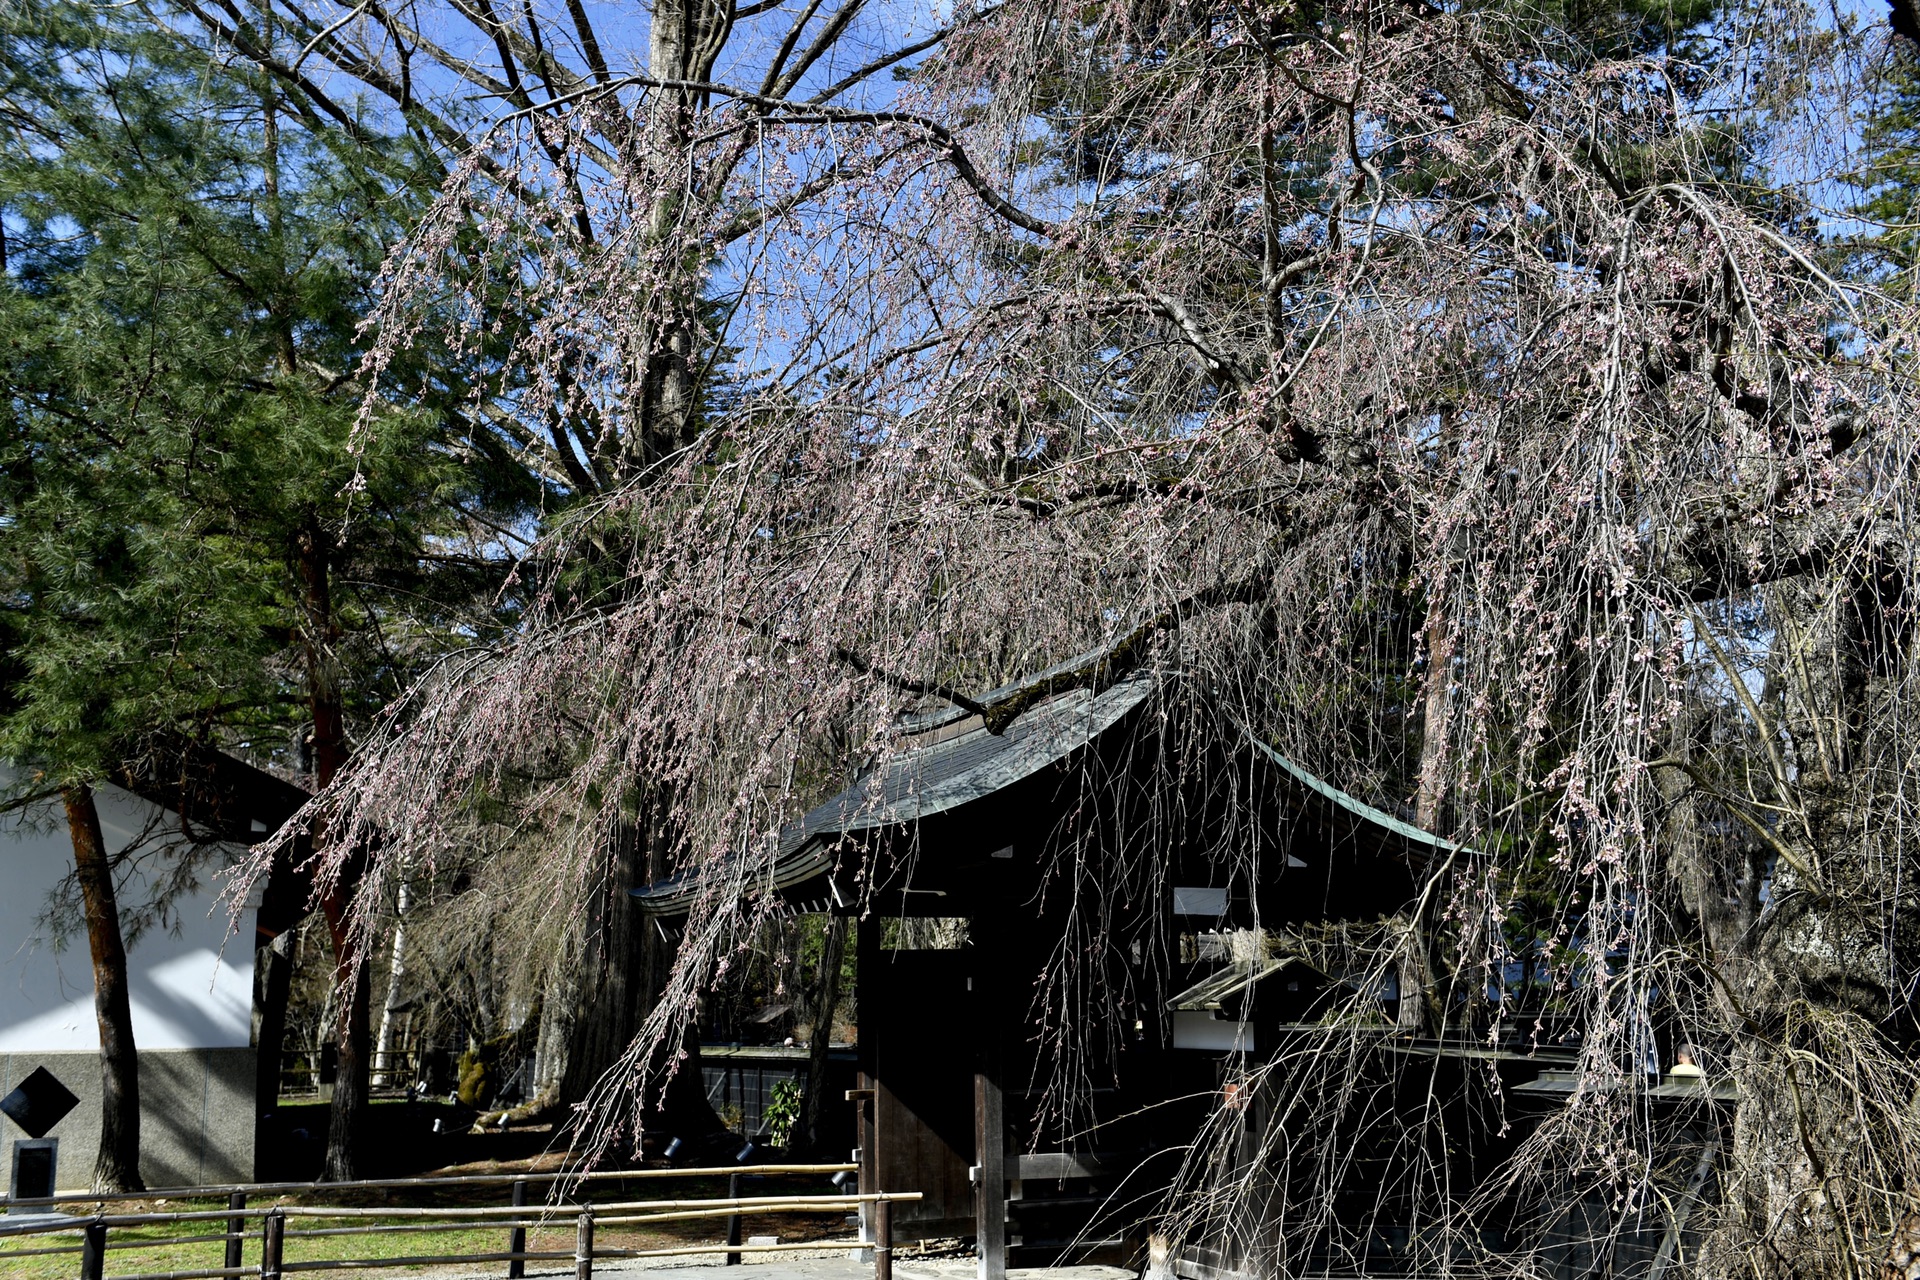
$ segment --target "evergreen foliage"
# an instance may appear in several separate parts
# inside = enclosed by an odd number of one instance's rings
[[[1891,45],[1882,99],[1877,110],[1862,123],[1861,143],[1869,162],[1850,179],[1860,192],[1858,213],[1873,226],[1857,245],[1856,268],[1906,299],[1915,297],[1920,269],[1920,48],[1898,39]]]
[[[8,399],[0,535],[11,659],[0,753],[37,763],[49,778],[99,778],[144,736],[163,731],[228,742],[283,743],[308,714],[293,647],[317,626],[355,720],[371,715],[421,664],[492,626],[489,603],[508,567],[515,526],[536,493],[510,473],[453,454],[431,388],[457,385],[432,352],[390,374],[430,393],[405,407],[388,400],[379,430],[356,437],[358,327],[385,246],[418,202],[401,142],[340,153],[332,135],[303,131],[265,89],[141,22],[87,5],[13,5],[0,22],[5,137],[0,142],[0,208],[4,209],[8,277],[0,299],[0,370]],[[322,547],[332,574],[332,618],[319,620],[297,565],[303,540]]]

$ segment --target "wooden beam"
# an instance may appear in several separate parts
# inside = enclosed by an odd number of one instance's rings
[[[1015,1159],[1011,1176],[1020,1180],[1041,1181],[1100,1177],[1112,1171],[1112,1162],[1107,1158],[1097,1154],[1062,1152],[1022,1154]]]

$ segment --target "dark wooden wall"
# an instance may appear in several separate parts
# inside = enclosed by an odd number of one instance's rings
[[[974,1233],[974,1200],[968,1172],[973,1161],[973,1047],[968,950],[889,951],[870,943],[861,954],[859,1033],[864,1083],[874,1091],[871,1114],[876,1132],[869,1167],[875,1190],[920,1192],[923,1200],[893,1207],[895,1238],[905,1241]],[[877,931],[878,921],[862,921],[862,932]]]

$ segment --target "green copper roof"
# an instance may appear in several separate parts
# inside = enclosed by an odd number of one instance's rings
[[[1247,731],[1248,742],[1298,782],[1350,813],[1411,843],[1429,848],[1441,853],[1451,852],[1457,847],[1454,842],[1446,840],[1365,803],[1326,782],[1288,759]]]

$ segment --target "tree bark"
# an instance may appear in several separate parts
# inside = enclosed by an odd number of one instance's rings
[[[350,1181],[362,1176],[358,1166],[358,1142],[367,1105],[371,1041],[370,1018],[370,969],[360,961],[350,931],[332,931],[335,956],[334,984],[341,995],[336,1003],[334,1033],[337,1050],[337,1065],[329,1123],[327,1152],[322,1178],[326,1181]]]
[[[628,890],[663,876],[662,835],[650,819],[659,817],[660,807],[649,804],[638,821],[623,824],[615,838],[604,873],[588,904],[575,982],[571,1030],[554,1100],[564,1108],[588,1099],[602,1078],[621,1062],[664,985],[673,961],[673,948],[635,908]],[[698,1029],[691,1026],[677,1048],[678,1064],[661,1093],[649,1101],[650,1125],[657,1122],[678,1136],[694,1136],[722,1129],[706,1099],[700,1064]],[[663,1046],[659,1053],[670,1059],[676,1055],[676,1046]]]
[[[1449,819],[1446,810],[1450,759],[1448,731],[1453,708],[1453,636],[1449,625],[1443,583],[1435,583],[1429,599],[1424,638],[1428,674],[1423,699],[1422,732],[1415,801],[1415,825],[1428,832],[1444,834]],[[1422,919],[1409,919],[1395,974],[1400,992],[1396,1017],[1398,1028],[1412,1035],[1444,1033],[1444,1003],[1434,985],[1434,966],[1428,950],[1428,934]]]
[[[93,1177],[93,1189],[101,1193],[145,1190],[140,1171],[140,1108],[137,1055],[131,1022],[127,959],[120,927],[112,870],[105,846],[93,791],[82,783],[61,788],[73,846],[77,881],[82,897],[95,983],[95,1004],[101,1047],[102,1095],[101,1139]]]
[[[535,1050],[535,1095],[548,1103],[558,1100],[574,1031],[579,989],[579,939],[571,933],[565,938],[563,949],[542,996],[540,1021]]]
[[[1886,886],[1877,882],[1868,839],[1876,824],[1871,771],[1859,769],[1865,708],[1874,700],[1869,656],[1875,640],[1862,625],[1867,610],[1828,583],[1778,583],[1767,595],[1772,639],[1766,702],[1748,705],[1756,734],[1778,745],[1771,797],[1781,815],[1768,852],[1728,841],[1718,865],[1684,856],[1674,868],[1685,901],[1701,926],[1716,968],[1727,1023],[1739,1030],[1720,1069],[1730,1068],[1738,1087],[1725,1196],[1747,1242],[1764,1241],[1772,1272],[1792,1276],[1832,1274],[1837,1258],[1867,1269],[1859,1246],[1884,1228],[1873,1221],[1874,1208],[1849,1191],[1863,1182],[1855,1162],[1875,1145],[1849,1095],[1838,1094],[1818,1067],[1846,1055],[1861,1067],[1855,1078],[1872,1087],[1864,1065],[1882,1051],[1880,1030],[1890,1012],[1883,975],[1895,966],[1879,913]],[[1708,1264],[1745,1267],[1727,1244],[1709,1243]],[[1771,901],[1761,910],[1757,890],[1773,853]]]
[[[336,1072],[323,1177],[330,1181],[349,1181],[358,1177],[356,1147],[368,1099],[371,1050],[370,976],[362,960],[352,918],[355,898],[362,876],[362,859],[355,855],[322,893],[319,902],[334,950]],[[311,513],[296,537],[295,559],[302,590],[304,658],[312,729],[316,791],[325,789],[345,765],[347,753],[344,707],[333,654],[340,635],[331,602],[330,566],[325,532]],[[312,833],[316,851],[325,845],[325,831]]]
[[[390,949],[390,973],[374,1053],[375,1070],[371,1083],[381,1086],[389,1084],[396,1077],[390,1058],[395,1052],[396,1015],[403,998],[402,990],[406,972],[406,924],[411,904],[410,886],[404,865],[398,868],[399,884],[397,893],[396,914]]]
[[[619,1061],[638,1029],[645,993],[643,941],[638,913],[633,909],[629,891],[643,882],[641,842],[634,824],[624,824],[614,839],[605,869],[585,913],[571,1030],[564,1067],[559,1074],[558,1101],[568,1105],[585,1100],[603,1075]]]
[[[1427,668],[1420,761],[1415,806],[1415,824],[1425,831],[1440,833],[1444,817],[1448,759],[1447,728],[1451,710],[1453,645],[1442,595],[1437,591],[1429,600],[1425,637]]]
[[[680,228],[688,193],[673,189],[655,199],[647,227],[655,253],[682,257],[671,269],[674,282],[652,300],[653,313],[638,335],[641,402],[636,453],[643,465],[690,440],[698,404],[698,308],[708,263],[688,255]],[[649,73],[663,81],[707,82],[732,30],[734,6],[729,0],[656,0],[649,36]],[[703,95],[682,88],[661,92],[649,143],[659,172],[674,172],[683,161],[695,114],[703,105]]]

